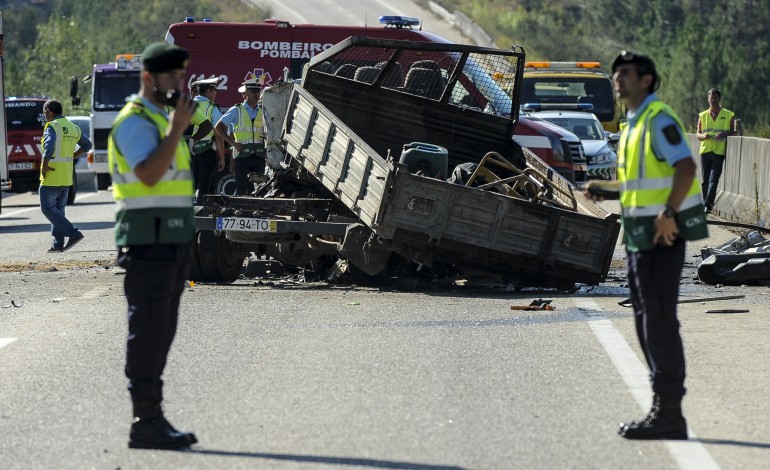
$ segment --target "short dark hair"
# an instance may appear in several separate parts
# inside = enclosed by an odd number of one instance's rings
[[[720,90],[716,88],[712,88],[708,90],[708,94],[710,95],[715,94],[721,98],[722,94]]]
[[[44,111],[49,111],[57,115],[61,115],[63,112],[63,107],[60,101],[54,100],[49,100],[45,102],[43,107]]]

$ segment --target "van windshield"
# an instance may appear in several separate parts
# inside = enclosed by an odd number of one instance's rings
[[[38,101],[15,100],[13,101],[6,101],[6,117],[8,130],[38,130],[43,128],[46,122],[43,112],[44,101]]]
[[[591,103],[594,108],[590,111],[603,122],[612,121],[615,113],[614,104],[614,91],[610,80],[603,77],[551,77],[535,76],[524,76],[522,95],[522,103],[539,103],[551,105],[550,109],[556,104],[568,104],[573,110],[578,103]]]
[[[120,110],[126,103],[126,99],[139,91],[140,86],[139,71],[135,70],[133,71],[107,72],[95,73],[93,87],[93,109],[102,111],[107,110]]]

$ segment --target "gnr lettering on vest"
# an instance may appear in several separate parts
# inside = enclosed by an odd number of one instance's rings
[[[185,227],[185,223],[184,219],[176,218],[172,219],[168,219],[168,220],[167,224],[169,228],[183,228]]]
[[[130,231],[131,224],[130,223],[130,222],[124,222],[120,223],[120,230],[125,231]]]

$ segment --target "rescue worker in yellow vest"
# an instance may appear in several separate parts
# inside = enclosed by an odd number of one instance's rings
[[[65,212],[69,189],[73,185],[74,171],[74,159],[89,151],[92,145],[89,139],[83,135],[80,128],[62,116],[63,108],[59,101],[49,100],[44,105],[43,110],[46,122],[43,132],[43,160],[41,166],[39,197],[42,213],[51,223],[52,244],[47,253],[63,252],[70,249],[85,237],[66,217]],[[64,237],[68,237],[67,244],[64,243]]]
[[[628,281],[638,339],[650,370],[653,401],[650,412],[641,420],[621,424],[619,434],[626,439],[687,439],[687,425],[680,408],[685,391],[685,360],[677,312],[679,286],[686,250],[685,241],[706,238],[708,234],[696,169],[681,121],[672,109],[658,99],[655,92],[661,82],[655,64],[648,56],[624,50],[612,63],[614,88],[619,98],[626,104],[629,111],[628,121],[621,131],[618,156],[618,181],[614,182],[615,196],[619,197],[622,212],[623,234],[628,266]],[[595,199],[606,197],[607,183],[590,182],[586,194]]]
[[[235,175],[236,185],[236,195],[241,196],[250,195],[252,191],[252,186],[249,180],[249,173],[264,174],[266,161],[264,140],[265,134],[261,107],[259,105],[261,86],[255,77],[244,82],[238,91],[244,96],[244,101],[230,108],[215,125],[215,130],[232,148],[232,155],[231,168]]]
[[[727,147],[727,136],[735,135],[735,114],[721,106],[721,91],[715,88],[708,90],[709,109],[702,111],[699,115],[696,138],[701,142],[700,149],[702,176],[702,192],[705,202],[705,209],[707,213],[711,212],[715,203],[717,188],[722,173]]]
[[[196,124],[193,133],[194,142],[192,146],[192,166],[195,194],[195,205],[202,205],[204,194],[212,194],[212,183],[215,171],[223,171],[225,163],[224,146],[222,138],[213,131],[213,124],[218,122],[222,115],[218,106],[215,102],[219,78],[197,80],[191,84],[191,90],[195,93],[194,100],[197,105],[197,115],[205,116],[208,132],[204,135],[196,138],[203,127]]]
[[[161,406],[163,399],[163,374],[168,354],[176,332],[180,301],[190,267],[194,231],[193,192],[189,150],[183,135],[196,108],[194,101],[181,92],[185,85],[186,67],[189,55],[185,49],[164,43],[152,43],[144,51],[142,57],[141,85],[138,95],[133,95],[115,119],[108,141],[108,160],[116,203],[115,233],[118,250],[117,263],[125,269],[124,289],[128,305],[128,331],[125,372],[133,407],[134,420],[131,426],[128,447],[135,448],[174,449],[186,447],[197,442],[195,434],[177,431],[165,418]],[[166,104],[175,108],[168,116],[163,109]]]

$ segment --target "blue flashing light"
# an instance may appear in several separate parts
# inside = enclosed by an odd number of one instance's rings
[[[586,103],[578,103],[577,106],[579,110],[587,111],[591,111],[594,109],[594,105],[591,103]]]
[[[383,24],[387,26],[403,27],[408,26],[418,26],[421,22],[418,18],[402,16],[379,16],[379,23]]]
[[[212,19],[210,18],[203,18],[203,22],[212,22]]]
[[[195,21],[194,17],[190,16],[186,16],[188,17],[185,17],[185,22],[195,22]]]

